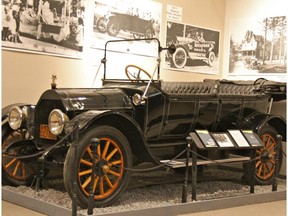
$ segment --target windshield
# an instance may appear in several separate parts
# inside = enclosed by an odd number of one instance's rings
[[[113,40],[106,42],[104,52],[104,58],[100,61],[103,65],[104,69],[104,74],[103,79],[105,80],[109,79],[134,80],[150,80],[159,79],[159,69],[160,49],[160,44],[158,39],[154,38],[147,39],[135,39],[117,40]],[[144,50],[147,54],[147,42],[150,48],[153,44],[150,55],[144,54],[136,54],[135,50],[139,51]]]

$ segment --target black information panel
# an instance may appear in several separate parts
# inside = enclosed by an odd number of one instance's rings
[[[246,139],[243,134],[240,130],[228,130],[228,132],[234,140],[238,147],[241,148],[241,147],[245,148],[245,147],[247,148],[248,147],[249,149],[250,145]]]
[[[219,148],[223,149],[228,148],[234,149],[243,148],[258,148],[263,146],[262,142],[258,136],[259,135],[255,134],[252,130],[238,130],[232,129],[234,130],[228,130],[228,132],[210,132],[207,130],[195,130],[196,133],[198,138],[194,141],[198,140],[196,144],[197,144],[198,147],[202,145],[206,148]]]
[[[214,147],[218,147],[218,146],[210,134],[209,131],[205,130],[196,130],[196,132],[199,137],[201,141],[204,145],[204,146],[208,148],[211,147],[209,148]]]
[[[247,140],[250,144],[252,146],[256,147],[263,146],[262,142],[259,138],[253,131],[249,130],[242,130],[242,132]]]

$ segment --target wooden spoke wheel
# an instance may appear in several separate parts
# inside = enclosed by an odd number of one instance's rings
[[[95,170],[93,190],[95,195],[94,196],[95,200],[104,198],[110,196],[116,190],[123,175],[124,158],[122,152],[120,148],[115,141],[109,138],[101,138],[97,149],[97,153],[100,157],[96,161],[97,166]],[[89,195],[92,169],[93,158],[92,151],[94,151],[90,144],[86,149],[81,157],[80,162],[78,170],[78,180],[82,190],[87,196]]]
[[[132,166],[132,153],[128,142],[124,135],[118,130],[109,126],[100,126],[91,129],[82,137],[77,147],[77,157],[75,161],[75,148],[73,146],[69,149],[65,160],[64,171],[64,183],[68,193],[72,199],[74,190],[73,185],[73,176],[77,171],[76,176],[77,186],[76,191],[79,206],[88,207],[88,200],[91,189],[93,185],[94,205],[96,207],[101,207],[113,204],[118,198],[128,185],[130,177],[130,172],[124,169]],[[91,139],[98,138],[99,142],[97,149],[91,144]],[[97,156],[95,160],[95,164],[94,175],[92,176],[93,160],[93,153],[97,151]],[[76,161],[77,169],[75,170],[75,163]],[[95,182],[92,184],[92,177]]]
[[[275,172],[279,173],[282,163],[282,147],[281,145],[280,150],[278,164],[278,170],[275,169],[276,159],[276,137],[278,133],[275,129],[268,125],[263,126],[258,132],[258,134],[261,139],[263,143],[263,148],[256,151],[256,157],[260,157],[259,158],[256,162],[255,169],[255,183],[258,184],[263,185],[272,184],[274,175]],[[249,174],[251,169],[251,165],[246,163],[243,167],[244,169],[245,176],[249,184]]]
[[[32,181],[36,172],[37,168],[35,166],[36,162],[28,159],[23,160],[6,156],[2,153],[2,177],[4,184],[7,184],[15,186],[24,185],[29,185]],[[8,146],[12,143],[22,140],[27,139],[27,132],[23,130],[14,131],[7,126],[7,127],[2,128],[2,151]],[[23,154],[27,155],[27,148],[26,148],[22,150],[17,150],[19,155],[19,151],[23,151]],[[11,155],[14,152],[10,152]]]
[[[256,169],[255,173],[257,177],[263,181],[265,181],[272,177],[275,171],[275,166],[276,146],[276,141],[274,137],[269,134],[264,134],[260,137],[263,143],[264,147],[265,148],[256,151],[257,156],[261,156],[261,158],[260,159],[256,161]]]

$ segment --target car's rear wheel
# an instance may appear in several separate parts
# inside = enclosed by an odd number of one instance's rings
[[[187,54],[184,48],[182,47],[178,47],[172,56],[172,58],[170,58],[170,62],[172,67],[175,67],[179,69],[183,68],[186,65],[187,61]]]
[[[75,159],[75,147],[70,147],[65,160],[64,169],[64,183],[68,193],[72,199],[73,193],[76,192],[79,206],[86,207],[88,206],[89,194],[91,188],[93,156],[92,152],[96,151],[99,158],[96,159],[96,166],[95,166],[93,191],[94,195],[94,207],[102,207],[110,205],[116,202],[118,198],[128,185],[130,177],[130,172],[123,167],[132,167],[132,153],[128,142],[124,135],[118,130],[109,126],[100,126],[91,129],[81,138],[77,147],[77,155]],[[99,142],[97,149],[95,150],[91,143],[91,139],[98,138]],[[73,172],[77,172],[77,185],[75,189],[73,182]],[[74,162],[76,162],[76,169],[74,169]]]
[[[97,30],[101,33],[105,33],[106,31],[106,19],[104,17],[100,17],[97,22],[96,25]]]
[[[276,137],[278,133],[274,128],[266,124],[263,128],[258,131],[258,134],[264,146],[265,147],[256,151],[256,157],[260,158],[256,160],[255,171],[255,183],[258,184],[263,185],[272,184],[274,175],[275,172],[279,173],[282,163],[282,146],[280,146],[280,151],[278,163],[278,170],[275,169],[276,155]],[[249,183],[249,175],[251,167],[252,166],[248,164],[244,164],[244,167],[243,165],[245,175]]]
[[[16,131],[11,129],[7,123],[2,126],[2,179],[4,184],[15,186],[26,185],[30,185],[37,171],[37,167],[34,158],[23,159],[19,159],[3,155],[3,150],[8,146],[14,142],[27,139],[27,133],[24,129],[20,129]],[[29,152],[27,153],[28,148],[24,148],[16,150],[20,152],[22,151],[26,156]],[[8,152],[11,154],[14,152]]]

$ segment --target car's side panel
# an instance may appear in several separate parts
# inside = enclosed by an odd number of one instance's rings
[[[166,103],[164,95],[160,94],[158,94],[152,97],[149,97],[146,103],[145,128],[145,132],[147,140],[156,139],[158,139],[160,135],[162,129],[162,125],[164,116],[164,114]]]
[[[179,101],[175,98],[170,98],[166,109],[166,114],[164,118],[163,125],[162,135],[163,137],[178,136],[185,136],[190,130],[191,126],[194,121],[195,117],[196,107],[197,101],[195,100],[187,100]]]

